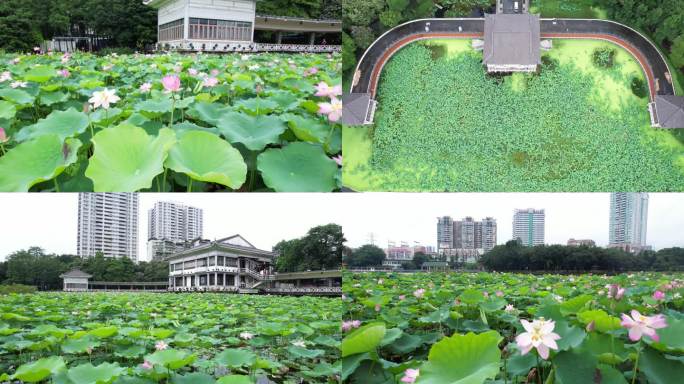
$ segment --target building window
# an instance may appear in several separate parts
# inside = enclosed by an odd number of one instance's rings
[[[181,19],[160,25],[159,24],[158,31],[158,41],[166,41],[179,40],[183,39],[184,25],[184,19]]]
[[[213,286],[214,284],[215,286],[215,276],[216,275],[213,274],[209,275],[209,285]]]
[[[215,257],[213,256],[208,258],[208,265],[210,266],[214,266],[215,264]]]
[[[198,263],[197,266],[199,267],[203,267],[207,266],[207,259],[205,258],[203,259],[198,259],[197,262]]]
[[[189,23],[189,39],[217,40],[238,41],[251,41],[252,37],[252,22],[246,22],[221,20],[194,18],[190,18]]]
[[[200,275],[199,278],[199,285],[202,286],[206,286],[207,284],[207,276],[205,275]]]
[[[233,267],[237,267],[237,261],[236,259],[226,258],[226,266]]]
[[[223,274],[219,274],[217,278],[218,279],[217,284],[219,286],[223,286],[224,284],[224,276]]]
[[[218,256],[218,260],[217,265],[220,266],[224,266],[224,257],[222,256]]]
[[[184,269],[190,269],[195,268],[196,264],[197,263],[193,260],[194,261],[186,261],[184,264]]]

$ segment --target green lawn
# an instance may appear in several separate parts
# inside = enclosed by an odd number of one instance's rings
[[[378,92],[379,107],[373,128],[346,127],[343,133],[344,162],[343,183],[354,190],[381,191],[670,191],[684,189],[684,146],[670,131],[651,129],[647,108],[648,99],[632,95],[630,84],[633,77],[644,78],[641,69],[632,56],[617,47],[614,68],[597,69],[590,60],[594,48],[611,44],[597,41],[554,40],[554,49],[546,55],[555,65],[544,67],[540,75],[516,75],[496,78],[487,75],[481,64],[481,54],[470,50],[468,40],[433,41],[411,44],[393,57],[384,69]]]
[[[592,18],[607,19],[607,12],[595,4],[596,0],[531,0],[530,13],[539,13],[541,8],[541,16],[546,17],[571,18]]]

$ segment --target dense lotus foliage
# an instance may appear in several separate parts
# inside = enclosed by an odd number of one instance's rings
[[[225,190],[248,191],[331,191],[338,188],[342,129],[333,123],[339,119],[340,56],[323,54],[185,55],[113,55],[101,57],[79,53],[18,56],[0,54],[0,191],[210,191]]]
[[[541,383],[583,384],[592,383],[619,384],[632,383],[668,384],[680,382],[684,372],[684,274],[640,273],[615,275],[543,275],[495,273],[375,273],[345,273],[343,287],[344,317],[342,327],[345,336],[341,343],[343,382],[374,384],[414,383],[418,384]]]
[[[340,370],[339,355],[341,306],[339,298],[291,297],[214,294],[166,294],[142,293],[78,294],[42,293],[25,295],[9,295],[0,297],[0,381],[45,382],[68,384],[150,384],[154,383],[245,384],[260,382],[289,383],[336,383]]]
[[[489,76],[481,64],[482,55],[471,50],[445,56],[438,46],[427,47],[422,43],[413,43],[394,55],[384,68],[378,91],[378,109],[375,115],[375,125],[362,140],[350,140],[368,130],[357,127],[347,127],[344,132],[345,164],[343,180],[347,186],[359,190],[408,191],[595,191],[617,190],[634,191],[681,191],[684,185],[684,147],[671,133],[650,128],[647,99],[637,99],[630,92],[631,74],[625,75],[619,66],[602,70],[602,77],[598,78],[573,64],[549,61],[538,75]],[[367,161],[359,163],[353,160],[364,150],[370,152]],[[555,43],[551,55],[563,56],[564,50]],[[363,140],[372,142],[365,150]]]

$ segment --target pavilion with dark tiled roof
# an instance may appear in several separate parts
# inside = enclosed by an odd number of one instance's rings
[[[684,128],[684,97],[671,95],[657,95],[652,103],[649,104],[649,109],[651,113],[651,119],[653,127],[673,129],[674,128]]]

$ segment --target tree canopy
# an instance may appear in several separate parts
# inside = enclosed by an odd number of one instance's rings
[[[371,244],[366,244],[352,251],[345,261],[349,267],[363,267],[380,266],[385,258],[385,252],[380,248]]]
[[[560,271],[585,272],[597,270],[602,271],[673,270],[684,270],[684,248],[669,248],[656,251],[644,251],[638,254],[628,253],[620,249],[583,246],[578,247],[558,245],[527,247],[521,245],[515,241],[510,241],[503,245],[496,246],[482,257],[481,262],[488,270],[505,271]]]
[[[155,43],[157,38],[157,10],[143,4],[142,0],[1,0],[0,5],[0,49],[12,51],[29,51],[34,47],[55,36],[76,33],[91,32],[98,36],[111,37],[113,46],[141,49],[147,44]],[[341,18],[341,0],[269,0],[257,2],[257,12],[263,14],[312,18]]]
[[[64,255],[48,254],[41,248],[35,246],[25,250],[20,250],[10,254],[4,262],[0,262],[0,283],[5,284],[21,284],[34,286],[41,290],[54,290],[62,288],[62,279],[58,276],[72,269],[77,268],[92,275],[92,281],[151,282],[166,281],[168,277],[168,263],[163,261],[141,262],[137,264],[127,258],[106,258],[99,254],[91,258],[82,258],[72,255]]]
[[[312,270],[339,269],[341,265],[345,239],[342,231],[342,227],[336,224],[328,224],[311,228],[305,236],[300,238],[289,240],[281,240],[273,249],[273,251],[279,253],[275,263],[276,270],[279,272],[294,272]]]

